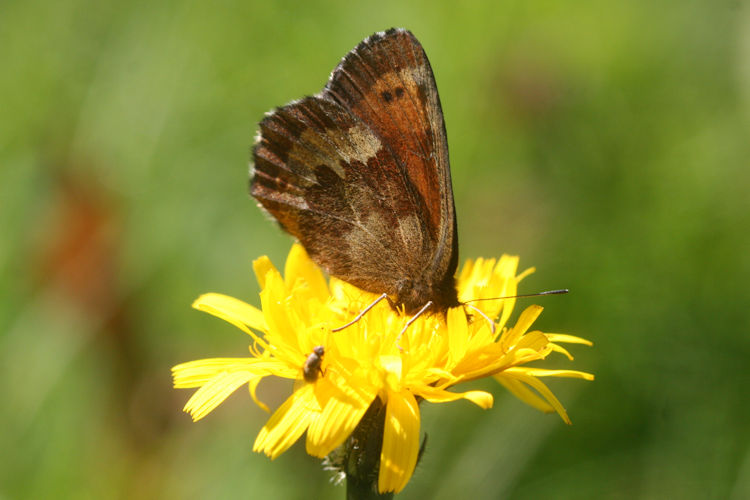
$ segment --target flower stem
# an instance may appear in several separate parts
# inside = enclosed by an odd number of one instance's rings
[[[378,493],[378,477],[386,411],[379,398],[376,398],[368,409],[355,430],[345,443],[344,464],[347,485],[346,500],[389,500],[393,498],[393,492],[383,493]]]

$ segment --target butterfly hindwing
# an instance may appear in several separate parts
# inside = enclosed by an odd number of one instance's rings
[[[313,259],[334,275],[365,289],[376,289],[396,295],[396,281],[422,265],[423,256],[428,249],[427,230],[417,215],[423,209],[390,150],[367,126],[338,104],[316,97],[308,97],[274,111],[261,122],[259,139],[254,151],[255,166],[251,190],[253,195],[279,222],[285,229],[299,239]]]

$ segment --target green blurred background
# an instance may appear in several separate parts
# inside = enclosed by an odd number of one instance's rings
[[[523,292],[569,287],[572,294],[536,300],[547,308],[537,324],[544,330],[574,333],[595,341],[594,348],[574,347],[575,363],[554,356],[544,366],[594,371],[597,381],[554,380],[549,383],[568,408],[573,427],[522,404],[493,383],[477,384],[497,395],[494,409],[485,412],[466,402],[423,406],[423,430],[429,434],[427,453],[401,498],[695,498],[750,499],[750,343],[748,314],[750,263],[750,6],[740,1],[628,2],[406,2],[118,2],[33,0],[0,4],[0,287],[0,386],[3,402],[0,414],[0,498],[344,498],[299,444],[273,463],[250,448],[266,417],[242,389],[203,421],[193,425],[181,409],[191,392],[171,389],[170,366],[189,359],[246,354],[247,337],[231,326],[189,307],[202,292],[219,291],[259,304],[250,261],[266,253],[280,266],[292,241],[263,216],[247,195],[247,163],[257,123],[268,109],[319,90],[340,58],[368,34],[396,25],[410,28],[424,44],[436,74],[449,134],[462,258],[516,253],[539,270],[524,282]],[[276,405],[291,387],[269,382],[260,395]]]

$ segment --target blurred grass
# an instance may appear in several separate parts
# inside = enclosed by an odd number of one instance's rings
[[[423,407],[429,450],[403,498],[750,498],[749,306],[750,182],[750,6],[743,2],[464,2],[459,6],[429,2],[361,4],[341,2],[103,2],[67,0],[4,2],[0,19],[0,207],[0,288],[0,381],[4,401],[1,419],[0,495],[6,498],[233,498],[344,498],[299,445],[273,463],[251,452],[251,442],[267,416],[239,394],[197,425],[179,411],[189,392],[171,390],[169,368],[180,361],[246,352],[246,339],[231,327],[188,308],[200,292],[220,291],[258,303],[250,260],[267,253],[279,265],[291,242],[254,207],[247,194],[247,164],[256,124],[267,109],[320,89],[339,58],[369,33],[392,26],[408,27],[422,40],[435,71],[447,121],[463,258],[515,253],[539,271],[525,282],[526,291],[570,287],[572,295],[544,299],[540,328],[575,333],[595,341],[594,349],[575,349],[575,367],[597,373],[596,382],[552,382],[574,421],[572,428],[523,405],[492,385],[497,407],[487,412],[462,404]],[[276,402],[288,388],[270,385],[264,397]]]

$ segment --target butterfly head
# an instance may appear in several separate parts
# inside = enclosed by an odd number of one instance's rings
[[[416,279],[404,278],[399,280],[397,286],[397,291],[394,303],[398,306],[403,306],[404,310],[406,314],[412,314],[421,309],[428,301],[432,301],[433,305],[430,309],[436,312],[445,312],[448,308],[458,306],[459,304],[455,283],[453,276],[449,276],[444,282],[436,282],[430,279]]]

